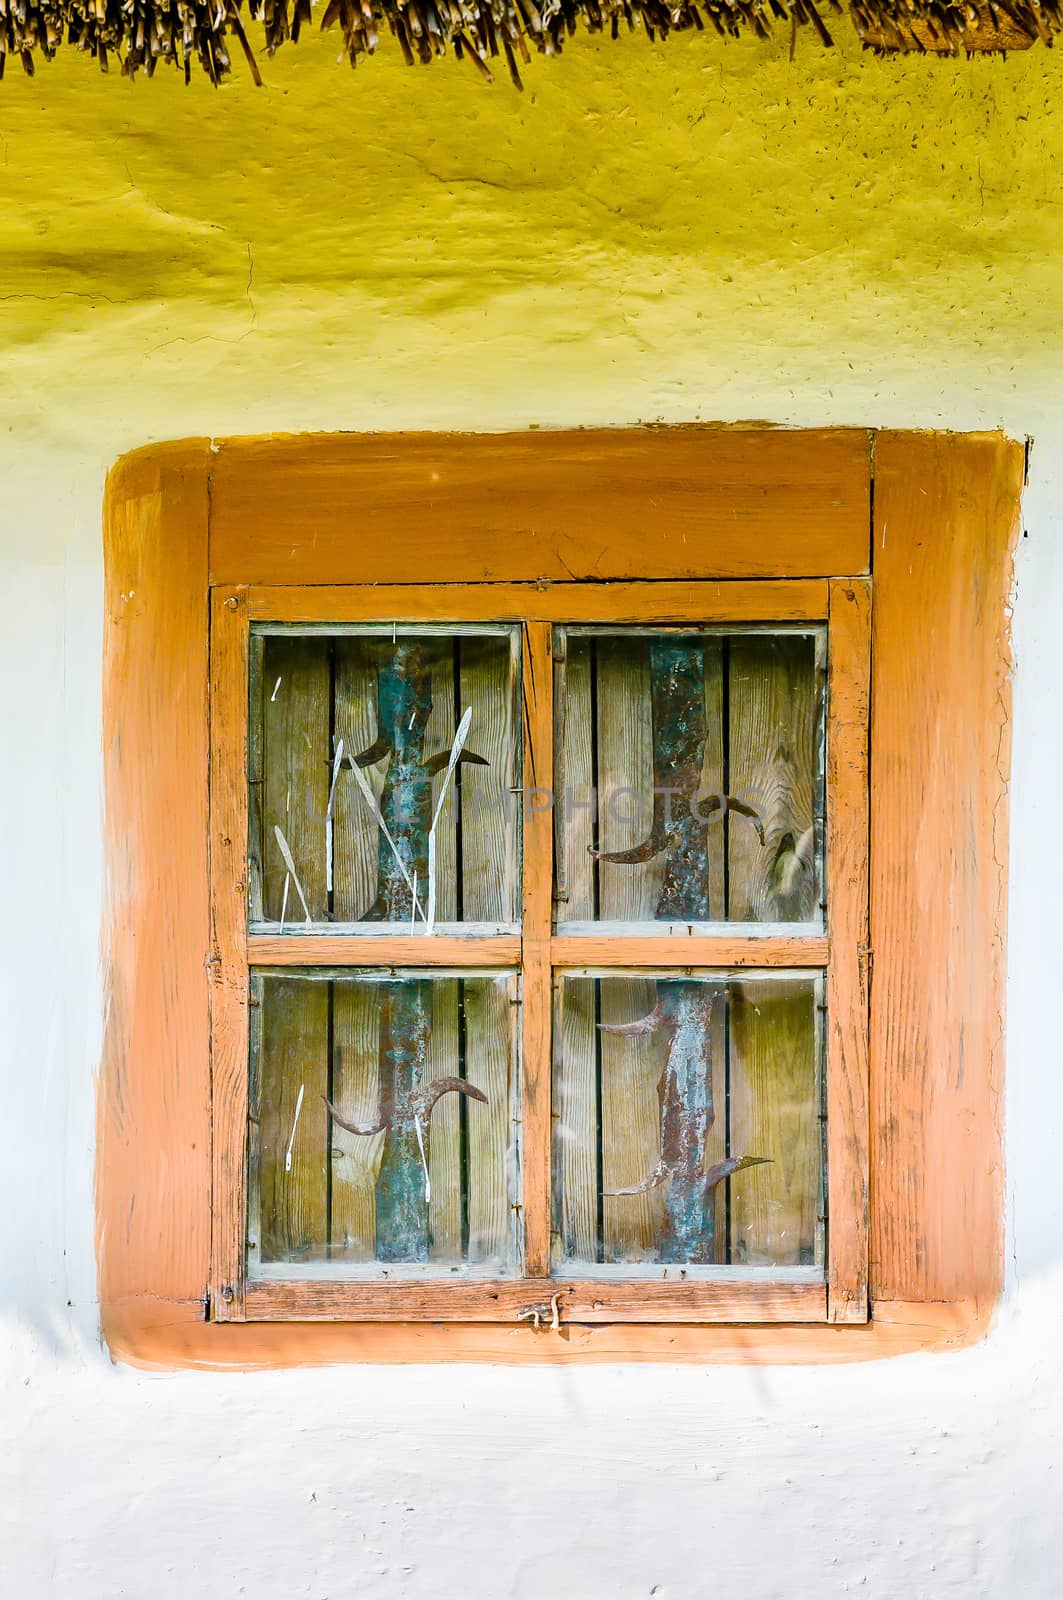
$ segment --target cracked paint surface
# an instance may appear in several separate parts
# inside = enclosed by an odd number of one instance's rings
[[[575,40],[560,62],[535,62],[526,95],[473,83],[452,64],[411,72],[387,51],[365,73],[336,72],[330,42],[313,36],[268,65],[263,91],[242,77],[219,93],[161,72],[150,85],[106,80],[70,53],[27,82],[12,73],[0,101],[0,412],[31,436],[69,438],[109,459],[150,437],[292,428],[469,427],[733,417],[798,418],[802,392],[816,391],[815,421],[935,419],[950,388],[962,392],[964,425],[1001,420],[979,394],[1016,392],[1015,353],[1052,347],[1060,224],[1059,54],[1038,49],[1002,60],[877,61],[800,42],[793,65],[781,45],[680,38],[657,50],[638,37],[610,46]],[[857,372],[865,401],[859,418],[845,392]]]

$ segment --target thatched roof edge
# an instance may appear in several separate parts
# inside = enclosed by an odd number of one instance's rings
[[[382,30],[391,34],[409,65],[453,53],[490,82],[495,61],[504,61],[513,83],[522,88],[520,70],[535,50],[547,55],[559,54],[566,37],[580,30],[617,37],[622,27],[644,31],[651,40],[692,29],[711,29],[721,35],[767,37],[778,23],[812,28],[826,47],[834,42],[823,12],[841,12],[840,0],[662,0],[325,0],[320,27],[339,29],[351,65],[375,52]],[[114,64],[123,75],[152,74],[160,62],[176,66],[188,79],[196,62],[216,85],[231,72],[234,44],[257,83],[262,81],[245,23],[250,19],[263,28],[265,50],[270,55],[312,23],[311,0],[0,0],[0,79],[9,57],[32,75],[37,59],[51,59],[62,45],[87,53],[106,71]],[[953,53],[1024,48],[1039,39],[1048,44],[1063,24],[1063,0],[923,0],[850,0],[849,13],[864,44],[878,52],[925,51]]]

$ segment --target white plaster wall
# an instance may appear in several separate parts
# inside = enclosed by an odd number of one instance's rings
[[[0,112],[3,160],[29,161],[28,132],[73,152],[91,120],[113,156],[114,188],[56,187],[53,211],[18,192],[20,243],[0,252],[0,286],[18,320],[0,324],[0,594],[0,1053],[0,1338],[6,1379],[0,1403],[0,1590],[18,1600],[169,1600],[170,1595],[452,1600],[840,1596],[1057,1600],[1062,1593],[1063,1281],[1059,1142],[1063,1119],[1058,920],[1063,891],[1062,573],[1058,529],[1063,506],[1063,336],[1055,336],[1056,136],[1050,125],[1063,70],[1010,64],[923,88],[905,67],[900,113],[879,63],[812,64],[786,80],[775,62],[748,49],[681,80],[682,116],[638,108],[638,91],[659,94],[671,68],[624,67],[646,153],[639,265],[590,250],[581,290],[558,317],[558,279],[506,280],[554,203],[521,210],[535,171],[533,130],[504,154],[513,188],[496,202],[451,182],[446,205],[495,230],[497,280],[479,303],[454,258],[415,340],[395,317],[347,323],[345,351],[321,338],[352,305],[288,307],[266,285],[244,349],[204,350],[246,290],[246,253],[226,220],[223,257],[200,271],[190,183],[157,129],[73,96],[69,74],[48,126],[22,85]],[[97,1342],[92,1251],[93,1076],[99,1049],[101,489],[108,462],[143,438],[288,426],[473,426],[693,415],[1005,429],[1036,438],[1017,575],[1007,1118],[1009,1295],[991,1337],[969,1352],[839,1369],[342,1369],[291,1374],[147,1376],[113,1367]],[[716,141],[730,139],[760,232],[757,259],[727,205],[738,283],[700,273],[699,240],[682,247],[666,214],[672,175],[659,163],[708,102]],[[843,141],[889,154],[861,228],[877,215],[886,240],[800,237],[798,266],[786,251],[801,208],[786,132],[812,152],[808,106]],[[128,307],[95,304],[97,219],[126,201],[122,167],[155,264],[108,260],[109,288],[139,278]],[[995,208],[987,226],[965,210],[944,133],[953,114],[985,139],[977,173]],[[938,119],[943,193],[904,165],[929,116]],[[375,116],[394,89],[383,62],[329,94],[364,95]],[[857,210],[862,178],[853,163],[814,180],[820,203],[836,187]],[[413,282],[413,199],[389,265],[400,284]],[[712,213],[719,194],[702,171],[680,173],[685,198]],[[640,328],[606,338],[617,282]],[[681,307],[638,306],[651,267]],[[47,260],[32,237],[41,218],[70,236]],[[167,335],[197,346],[160,371],[154,351]],[[919,241],[921,251],[907,287],[885,269]],[[604,67],[587,51],[572,60],[578,84]],[[390,124],[401,152],[415,152],[417,129]],[[929,245],[918,197],[934,212]],[[593,284],[618,273],[601,304]]]

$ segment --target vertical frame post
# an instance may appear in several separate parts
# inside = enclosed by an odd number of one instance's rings
[[[868,1091],[869,937],[869,751],[871,583],[865,578],[831,580],[829,595],[829,680],[827,740],[827,898],[829,927],[827,1076],[828,1176],[828,1319],[835,1323],[865,1323],[868,1317],[869,1131]]]
[[[523,624],[522,714],[523,736],[523,918],[522,922],[523,972],[522,1067],[523,1097],[523,1201],[525,1274],[531,1278],[548,1277],[550,1252],[551,1074],[551,944],[553,877],[552,757],[553,725],[553,670],[551,654],[551,624],[542,621]]]
[[[212,1170],[213,1174],[211,1316],[219,1322],[244,1319],[248,1078],[248,971],[246,957],[248,830],[248,787],[247,783],[249,626],[246,586],[228,586],[211,592],[210,647],[210,758],[211,1000]]]

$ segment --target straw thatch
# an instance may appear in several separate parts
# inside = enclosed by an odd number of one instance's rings
[[[321,27],[341,30],[345,52],[352,65],[376,50],[381,33],[390,33],[409,65],[452,53],[490,81],[492,61],[503,59],[514,82],[520,87],[520,69],[534,51],[559,54],[566,36],[582,29],[592,33],[641,28],[652,41],[683,30],[711,28],[721,35],[766,37],[776,23],[810,26],[826,46],[833,42],[821,10],[841,11],[839,0],[649,0],[360,0],[323,0]],[[233,51],[242,53],[256,82],[261,81],[246,23],[249,18],[261,26],[269,55],[311,23],[311,0],[154,0],[0,0],[0,78],[9,56],[31,74],[38,58],[50,59],[61,45],[87,52],[106,71],[112,64],[124,74],[153,73],[160,61],[179,67],[187,80],[196,61],[216,84],[231,71]],[[1020,49],[1040,38],[1047,43],[1063,23],[1063,0],[982,0],[978,8],[964,0],[850,0],[850,15],[865,44],[878,51],[915,50],[944,51]]]

